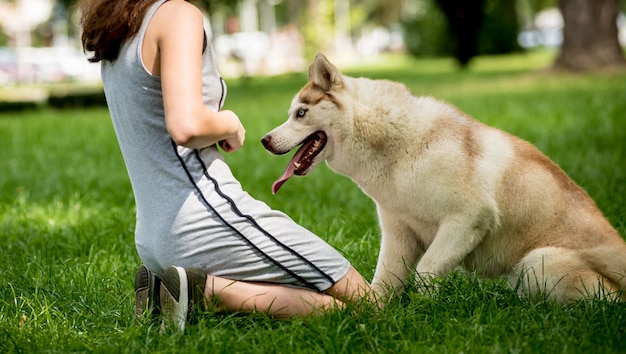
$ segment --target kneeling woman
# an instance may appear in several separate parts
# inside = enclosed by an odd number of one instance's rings
[[[276,317],[300,316],[339,307],[371,294],[369,285],[343,256],[320,238],[296,223],[288,216],[249,196],[233,176],[217,147],[228,153],[236,151],[244,144],[245,130],[235,112],[221,109],[226,95],[226,86],[216,67],[201,10],[184,0],[80,0],[83,48],[93,54],[89,61],[101,62],[103,83],[108,106],[133,189],[137,210],[135,236],[136,247],[143,264],[137,272],[135,288],[137,312],[142,314],[147,304],[154,304],[158,298],[166,315],[176,319],[179,327],[183,328],[189,307],[204,296],[218,299],[220,306],[235,311],[262,311]]]

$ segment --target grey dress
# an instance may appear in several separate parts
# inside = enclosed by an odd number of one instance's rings
[[[143,65],[141,54],[142,43],[146,29],[153,15],[166,0],[158,0],[148,11],[138,34],[125,43],[115,61],[103,61],[101,74],[108,106],[132,186],[136,204],[135,242],[139,256],[149,269],[159,276],[170,265],[203,268],[210,274],[236,280],[268,282],[321,291],[326,290],[347,273],[350,264],[340,253],[317,236],[299,225],[282,212],[273,210],[244,191],[215,146],[198,149],[192,149],[176,145],[166,130],[160,78],[149,73]],[[210,43],[204,47],[202,71],[204,104],[217,112],[222,107],[226,94],[226,86],[217,70]]]

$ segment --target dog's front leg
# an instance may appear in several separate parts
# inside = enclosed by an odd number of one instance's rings
[[[409,273],[416,266],[417,262],[423,251],[419,243],[413,230],[408,227],[401,219],[391,213],[386,212],[379,207],[378,210],[382,232],[381,245],[377,265],[372,283],[372,287],[378,296],[385,298],[395,293],[399,293],[403,289]]]
[[[447,216],[441,223],[433,240],[426,250],[416,269],[418,280],[428,282],[429,278],[435,276],[444,277],[453,269],[460,264],[462,260],[480,244],[485,236],[489,229],[493,227],[495,218],[490,215],[494,214],[482,212],[477,214],[460,214]]]

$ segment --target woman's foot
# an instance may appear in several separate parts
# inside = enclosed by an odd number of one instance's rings
[[[160,288],[160,298],[161,312],[163,316],[164,324],[170,323],[176,326],[179,330],[183,331],[190,314],[196,306],[202,306],[204,302],[204,292],[206,285],[207,277],[207,273],[202,270],[194,268],[184,268],[175,266],[171,266],[165,270]]]
[[[135,278],[135,320],[138,321],[145,317],[152,319],[158,318],[159,312],[159,303],[160,279],[153,274],[143,263],[137,270]]]

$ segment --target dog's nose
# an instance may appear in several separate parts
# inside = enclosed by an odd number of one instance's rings
[[[261,140],[262,144],[267,148],[269,144],[271,141],[271,135],[265,135]]]

